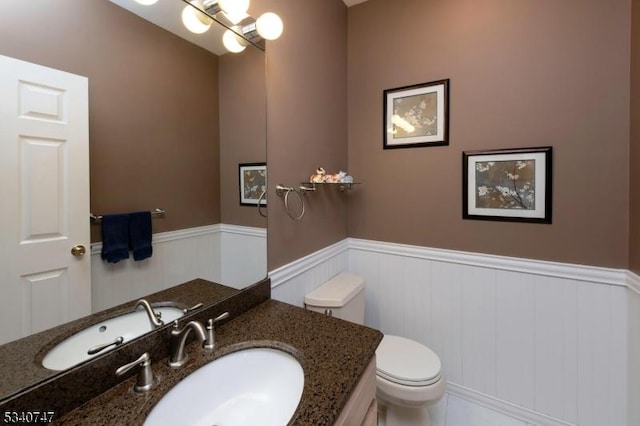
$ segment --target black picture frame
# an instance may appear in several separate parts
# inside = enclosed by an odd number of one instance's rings
[[[449,145],[449,105],[450,79],[445,79],[436,81],[383,90],[383,149],[390,149],[441,146]]]
[[[520,222],[552,224],[552,180],[553,176],[552,156],[553,150],[551,146],[540,147],[473,151],[464,151],[462,155],[463,184],[462,193],[463,219]]]
[[[267,189],[267,170],[266,163],[263,162],[259,163],[239,163],[239,193],[240,205],[254,206],[261,205],[267,205],[267,201],[264,195]]]

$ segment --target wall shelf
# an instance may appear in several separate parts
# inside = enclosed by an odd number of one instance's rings
[[[319,187],[325,186],[326,187],[333,186],[337,186],[341,192],[348,190],[352,190],[354,185],[360,185],[360,182],[344,183],[336,182],[338,183],[320,182],[322,183],[306,182],[301,182],[301,189],[304,189],[306,191],[315,191]]]

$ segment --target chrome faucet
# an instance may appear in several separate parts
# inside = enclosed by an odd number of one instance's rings
[[[140,393],[149,391],[153,385],[153,375],[151,365],[151,360],[149,354],[146,352],[136,360],[128,364],[122,366],[117,369],[115,373],[118,376],[123,375],[134,367],[139,366],[137,381],[134,387],[134,391]]]
[[[145,299],[141,299],[136,302],[134,310],[137,310],[141,305],[146,312],[148,316],[153,328],[157,328],[165,324],[161,319],[161,313],[154,311],[149,303]]]
[[[187,323],[181,331],[179,328],[178,321],[176,320],[170,334],[171,334],[171,349],[170,358],[168,362],[168,365],[173,368],[181,367],[187,361],[187,357],[185,353],[185,347],[186,339],[190,331],[192,330],[196,333],[196,337],[201,343],[206,340],[205,329],[202,323],[194,320]]]

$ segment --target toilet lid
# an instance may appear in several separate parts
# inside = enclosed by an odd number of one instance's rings
[[[431,350],[425,346],[415,341],[397,336],[385,335],[382,340],[376,351],[376,360],[377,374],[386,379],[395,383],[410,386],[426,386],[434,383],[440,379],[441,373],[441,363],[439,357]]]

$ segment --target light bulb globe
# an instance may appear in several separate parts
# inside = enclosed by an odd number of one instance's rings
[[[238,53],[243,51],[246,47],[241,38],[231,30],[226,30],[224,34],[222,39],[224,47],[229,51],[233,53]]]
[[[212,20],[201,12],[197,10],[191,6],[186,6],[182,12],[182,21],[185,27],[190,31],[196,34],[201,34],[207,31],[211,27]]]
[[[218,4],[223,11],[228,14],[235,16],[246,14],[249,8],[250,0],[220,0]]]
[[[280,17],[276,14],[271,12],[267,12],[259,17],[256,21],[256,29],[258,33],[263,39],[268,40],[274,40],[280,37],[283,31],[283,23]]]
[[[142,5],[148,6],[157,3],[158,0],[134,0],[138,3]]]

